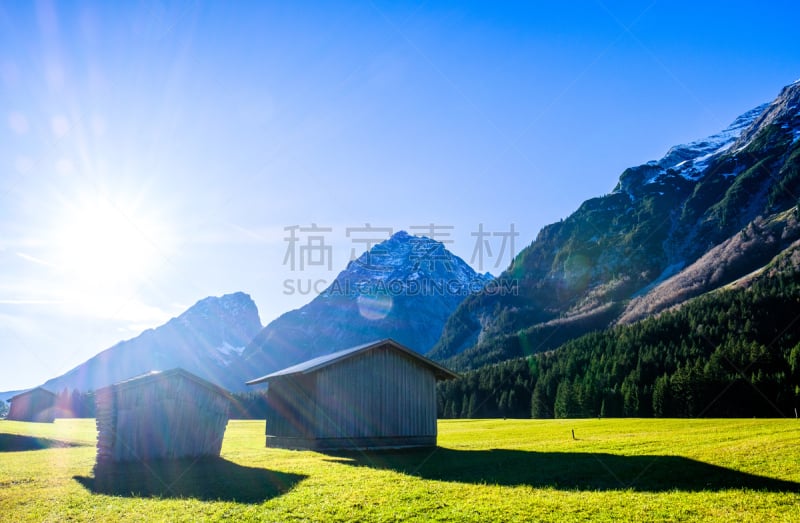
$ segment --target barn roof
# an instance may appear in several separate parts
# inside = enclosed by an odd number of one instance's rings
[[[459,378],[457,374],[397,342],[391,339],[383,339],[339,351],[312,359],[247,382],[247,386],[262,383],[278,377],[302,374],[309,374],[344,360],[380,347],[389,346],[419,362],[433,371],[437,379],[441,380]]]
[[[15,395],[8,399],[9,402],[14,400],[31,394],[38,393],[44,393],[51,396],[55,397],[56,395],[52,392],[48,390],[41,387],[37,387],[32,389],[25,391]]]
[[[119,390],[126,390],[163,380],[167,380],[176,377],[180,377],[191,381],[201,386],[226,397],[231,398],[231,394],[227,390],[212,383],[181,368],[175,368],[165,371],[152,371],[117,383],[104,388],[115,387]]]

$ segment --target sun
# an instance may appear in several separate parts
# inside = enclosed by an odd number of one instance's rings
[[[58,264],[71,281],[87,289],[91,288],[112,290],[135,285],[146,279],[151,271],[163,260],[167,246],[165,226],[139,206],[129,202],[117,200],[101,195],[81,196],[66,205],[60,222],[57,226],[56,241],[58,248]]]

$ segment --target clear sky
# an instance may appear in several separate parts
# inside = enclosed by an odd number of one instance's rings
[[[478,226],[491,233],[518,232],[516,251],[531,242],[543,225],[562,219],[587,198],[610,192],[623,168],[661,157],[670,146],[712,134],[800,77],[799,5],[795,2],[484,2],[2,2],[0,4],[0,390],[31,387],[62,373],[116,342],[161,324],[205,296],[244,290],[254,298],[264,323],[310,300],[308,282],[330,282],[351,256],[388,232],[352,230],[366,225],[395,231],[433,224],[450,249],[480,269],[498,274],[510,260],[508,251],[499,257],[500,236],[491,236],[493,257],[472,258]],[[331,251],[298,251],[316,236]],[[299,242],[289,248],[292,225]],[[309,252],[327,256],[304,259]]]

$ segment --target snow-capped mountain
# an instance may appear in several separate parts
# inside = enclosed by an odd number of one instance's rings
[[[42,386],[56,393],[64,388],[90,391],[153,370],[164,370],[181,367],[210,381],[231,390],[244,390],[240,353],[262,327],[257,308],[249,295],[239,292],[218,297],[209,297],[201,300],[180,315],[159,327],[145,331],[135,338],[121,342],[95,356],[63,375],[49,380]]]
[[[658,166],[661,170],[658,176],[650,179],[648,182],[656,182],[658,177],[666,174],[671,169],[689,179],[696,180],[705,173],[709,163],[729,149],[745,129],[751,126],[754,120],[767,108],[769,104],[763,104],[737,117],[731,125],[722,131],[704,139],[672,147],[662,159],[652,163]]]
[[[732,124],[725,129],[711,136],[685,144],[673,146],[662,159],[650,161],[639,167],[626,170],[614,191],[627,193],[631,198],[635,198],[650,184],[669,183],[671,178],[677,175],[691,182],[696,182],[709,173],[708,166],[728,152],[746,129],[750,128],[758,117],[763,114],[770,104],[763,104],[735,118]],[[737,172],[725,173],[725,176],[736,176]]]
[[[349,263],[345,271],[341,272],[331,286],[320,295],[326,298],[349,291],[360,296],[397,295],[436,294],[438,287],[443,285],[442,294],[452,300],[458,300],[473,292],[479,291],[492,278],[490,274],[480,275],[458,257],[447,251],[443,244],[423,236],[415,236],[400,230],[390,238],[374,247]]]
[[[318,356],[377,339],[391,337],[413,349],[424,352],[430,349],[438,339],[445,321],[467,295],[481,290],[492,277],[478,274],[461,259],[448,251],[443,244],[434,240],[400,231],[349,263],[326,290],[302,308],[286,313],[265,327],[244,351],[243,358],[253,370],[252,378]]]
[[[741,114],[727,129],[707,138],[671,148],[662,159],[624,170],[612,193],[585,201],[572,216],[542,229],[535,241],[517,256],[510,269],[499,278],[517,280],[518,296],[506,296],[481,293],[466,299],[447,322],[442,337],[429,355],[454,365],[470,367],[557,347],[565,341],[592,330],[602,329],[618,321],[635,321],[730,282],[762,266],[800,237],[795,210],[800,200],[800,81],[785,87],[774,101]]]

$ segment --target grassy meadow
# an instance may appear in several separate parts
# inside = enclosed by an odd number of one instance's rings
[[[220,459],[128,465],[98,479],[93,476],[96,432],[93,419],[59,420],[52,424],[0,421],[0,521],[192,521],[226,519],[237,521],[622,521],[797,521],[800,514],[800,421],[792,419],[675,420],[649,419],[536,420],[440,420],[438,449],[373,453],[315,453],[264,448],[264,421],[231,421],[227,428]]]

